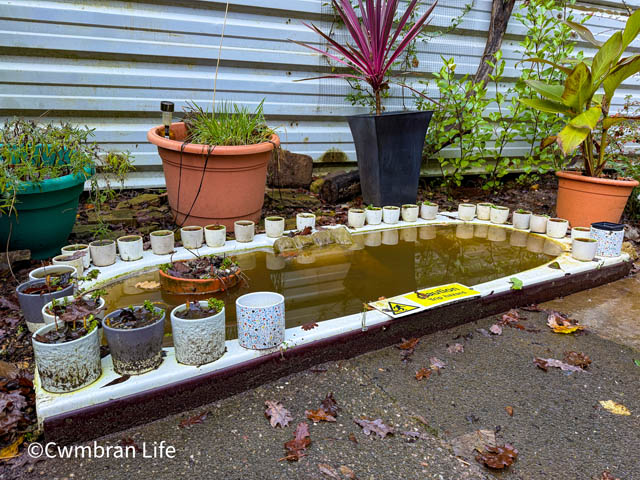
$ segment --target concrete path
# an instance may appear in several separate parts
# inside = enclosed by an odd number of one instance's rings
[[[501,336],[484,336],[498,316],[421,338],[409,362],[402,362],[400,350],[392,347],[294,375],[205,407],[99,440],[101,446],[116,445],[124,439],[141,447],[145,441],[148,454],[161,440],[176,448],[175,459],[150,458],[120,459],[55,459],[37,463],[30,474],[24,473],[21,479],[135,479],[174,480],[178,478],[244,480],[351,478],[383,480],[390,479],[486,479],[579,480],[600,479],[604,470],[623,480],[639,479],[638,442],[640,427],[640,369],[632,360],[639,358],[638,327],[633,318],[639,304],[640,281],[633,278],[556,301],[544,306],[571,313],[590,328],[586,333],[566,335],[552,333],[546,325],[546,313],[520,311],[526,330],[504,327]],[[511,443],[520,452],[516,463],[503,472],[488,471],[468,455],[463,460],[455,457],[450,443],[481,428],[497,432],[498,443]],[[305,409],[316,409],[330,391],[341,408],[335,423],[308,424],[312,443],[300,462],[278,461],[285,456],[284,443],[291,439],[296,425],[305,420]],[[581,351],[594,360],[587,372],[566,372],[552,367],[546,372],[533,365],[533,357],[563,359],[564,351]],[[281,401],[295,419],[285,428],[272,428],[264,415],[265,400]],[[396,434],[383,439],[367,436],[353,420],[360,417],[379,418],[396,429]],[[415,370],[431,366],[433,356],[447,364],[427,380],[416,381]],[[616,415],[602,408],[600,401],[612,400],[629,408],[631,415]],[[182,420],[208,411],[205,421],[188,428],[179,428]],[[338,473],[335,477],[321,473],[318,464],[327,464]],[[459,342],[465,352],[449,353],[447,347]],[[421,438],[406,437],[400,431],[421,432]],[[605,334],[616,341],[601,337],[590,330]],[[510,417],[506,407],[514,409]]]

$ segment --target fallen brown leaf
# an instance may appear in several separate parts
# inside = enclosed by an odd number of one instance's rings
[[[501,335],[502,333],[502,328],[500,325],[496,324],[495,324],[491,326],[489,330],[491,334],[496,335]]]
[[[547,320],[547,324],[553,331],[555,333],[569,334],[584,329],[584,326],[580,325],[575,321],[573,321],[567,318],[559,312],[553,311],[549,313]]]
[[[336,422],[336,418],[330,414],[325,411],[325,410],[321,408],[317,410],[306,410],[305,413],[306,417],[311,420],[315,423],[318,423],[322,421],[331,422]]]
[[[264,413],[267,418],[269,418],[271,426],[275,428],[279,425],[281,427],[286,427],[293,418],[290,413],[280,402],[272,401],[265,401],[265,404],[267,407]]]
[[[347,479],[354,480],[356,479],[355,472],[354,474],[353,470],[346,466],[343,465],[339,467],[339,471],[341,472],[343,476],[347,478]]]
[[[583,372],[588,373],[583,369],[579,367],[568,364],[556,359],[549,358],[543,359],[544,358],[535,357],[533,361],[537,366],[545,371],[550,367],[558,368],[564,371],[568,371]]]
[[[200,424],[204,422],[208,415],[208,411],[206,411],[202,413],[203,414],[193,416],[182,420],[179,424],[180,428],[189,428],[196,424]]]
[[[429,378],[433,371],[434,370],[432,370],[428,368],[424,367],[422,368],[416,372],[415,377],[418,381],[425,379],[425,380]]]
[[[601,476],[600,479],[601,480],[621,480],[618,478],[613,476],[610,472],[606,471],[603,471]]]
[[[406,341],[403,337],[403,342],[396,347],[402,350],[410,350],[414,349],[419,342],[419,338],[412,338]]]
[[[586,369],[592,362],[589,356],[581,352],[572,351],[564,352],[564,361],[569,364]]]
[[[447,347],[447,352],[451,354],[460,353],[464,353],[464,347],[461,343],[456,343]]]
[[[341,478],[336,470],[331,466],[327,464],[317,464],[319,471],[325,475],[333,479],[340,480]]]
[[[160,283],[156,281],[143,281],[135,284],[135,287],[144,290],[155,290],[159,288],[160,288]]]
[[[436,357],[430,357],[430,368],[439,372],[439,370],[446,367],[446,363]]]
[[[285,448],[287,451],[287,455],[279,460],[280,461],[284,460],[291,461],[297,461],[302,457],[306,455],[305,450],[311,443],[307,422],[300,422],[298,425],[294,433],[294,438],[284,444]]]
[[[364,418],[354,419],[354,422],[363,428],[363,432],[365,435],[369,435],[373,433],[377,434],[381,438],[385,438],[387,434],[393,435],[394,429],[384,424],[382,420],[378,418],[379,419],[372,420]]]
[[[354,433],[349,433],[349,437],[348,435],[349,440],[356,444],[358,444],[358,441]]]
[[[497,469],[503,469],[513,464],[513,463],[517,458],[518,452],[511,444],[506,444],[502,446],[485,446],[484,451],[480,451],[475,460],[485,465],[490,468]]]
[[[509,406],[506,406],[505,409],[508,415],[512,417],[514,413],[514,411],[513,407]]]
[[[318,324],[314,322],[309,322],[309,323],[302,325],[301,328],[306,331],[314,329],[314,328],[318,327]]]
[[[337,404],[333,395],[333,392],[328,393],[321,403],[321,406],[324,411],[330,414],[336,418],[338,412],[340,408]]]

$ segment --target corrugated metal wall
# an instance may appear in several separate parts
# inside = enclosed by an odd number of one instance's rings
[[[159,107],[160,100],[172,100],[179,109],[188,101],[211,106],[213,79],[224,15],[225,2],[221,0],[152,0],[136,2],[101,0],[0,0],[0,115],[36,117],[44,114],[51,120],[63,118],[96,128],[96,139],[107,149],[130,150],[135,156],[135,163],[145,174],[135,176],[139,186],[161,185],[160,164],[155,147],[146,142],[146,130],[160,122]],[[217,99],[255,106],[265,97],[265,110],[272,125],[280,127],[282,139],[287,149],[312,155],[319,166],[326,158],[322,156],[329,148],[343,151],[352,162],[355,158],[350,132],[343,116],[363,112],[362,108],[349,106],[344,100],[345,86],[331,81],[293,82],[317,74],[326,63],[310,52],[288,41],[292,39],[308,42],[319,40],[300,23],[310,21],[326,25],[326,0],[232,0],[222,50]],[[489,22],[490,0],[477,0],[456,31],[419,46],[420,72],[436,71],[441,64],[440,55],[456,57],[459,73],[474,73],[483,50]],[[430,25],[435,28],[446,28],[470,0],[440,0]],[[515,50],[523,31],[513,19],[503,49],[508,64],[507,75],[514,79],[518,74],[514,66],[519,57]],[[605,36],[623,24],[620,20],[606,14],[592,19],[588,24],[595,32],[604,32]],[[621,90],[619,101],[627,94],[640,94],[640,82],[636,77]],[[593,0],[604,8],[615,7],[619,2]],[[640,0],[627,0],[627,5],[638,8]],[[514,143],[510,153],[517,153],[520,146]]]

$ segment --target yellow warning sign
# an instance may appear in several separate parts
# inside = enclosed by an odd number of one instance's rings
[[[459,299],[479,295],[479,292],[473,290],[459,283],[451,283],[453,284],[444,285],[422,290],[402,296],[411,301],[426,307],[430,307],[442,303],[448,302]]]
[[[399,303],[389,301],[388,304],[394,315],[397,315],[405,313],[419,308],[419,307],[412,305],[401,304]]]

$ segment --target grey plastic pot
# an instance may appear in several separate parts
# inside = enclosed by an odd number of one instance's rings
[[[120,329],[109,327],[107,324],[110,318],[119,313],[122,308],[108,314],[103,321],[104,334],[109,347],[115,371],[122,375],[139,375],[158,368],[162,362],[162,344],[164,333],[165,312],[163,310],[161,319],[150,325],[134,329]]]
[[[180,319],[176,314],[185,310],[187,306],[183,304],[174,308],[171,313],[172,332],[175,349],[176,360],[180,363],[188,365],[203,365],[219,359],[225,353],[225,309],[211,316],[200,319]],[[207,307],[207,301],[199,301],[201,307]]]
[[[54,344],[41,343],[32,337],[35,360],[42,388],[48,392],[63,393],[74,391],[89,385],[98,379],[102,372],[100,354],[99,329],[95,328],[90,333],[81,338],[69,342]],[[36,334],[43,335],[56,328],[52,323],[37,330]]]
[[[74,291],[74,284],[71,284],[63,289],[55,292],[43,294],[27,294],[23,293],[27,288],[46,283],[44,280],[30,280],[19,285],[16,289],[18,300],[29,329],[32,333],[44,326],[44,320],[42,314],[42,309],[44,305],[54,299],[63,297],[73,295]]]

